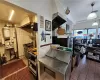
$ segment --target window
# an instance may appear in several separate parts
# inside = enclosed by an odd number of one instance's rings
[[[96,29],[88,29],[88,39],[92,38],[93,39],[97,38],[96,37]],[[90,36],[91,36],[91,37],[90,38]]]
[[[98,28],[98,37],[100,40],[100,28]]]
[[[76,38],[83,39],[87,39],[87,29],[83,30],[74,30],[74,35]]]

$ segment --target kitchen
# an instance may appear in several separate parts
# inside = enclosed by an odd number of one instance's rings
[[[4,2],[0,2],[0,16],[1,14],[0,19],[0,79],[4,79],[8,78],[7,76],[13,73],[14,72],[15,72],[24,67],[29,66],[28,63],[30,61],[26,60],[28,59],[28,52],[34,52],[36,56],[37,54],[37,44],[36,40],[38,27],[37,20],[37,15],[34,13],[18,7],[8,3]],[[26,45],[28,46],[26,51]],[[3,10],[2,8],[3,6]]]
[[[99,31],[100,33],[99,26],[99,15],[95,13],[98,13],[100,8],[98,8],[99,6],[100,1],[96,0],[95,3],[93,1],[89,0],[80,1],[74,0],[41,0],[23,0],[25,1],[19,0],[0,0],[0,80],[89,80],[91,79],[96,80],[100,80],[100,67],[99,69],[100,63],[96,61],[100,61],[99,47],[100,41],[97,37],[100,37]],[[87,20],[87,16],[93,12],[91,12],[91,8],[92,6],[92,10],[96,10],[93,14],[98,15],[93,17],[98,17],[98,18],[91,20]],[[95,21],[95,26],[90,25]],[[83,38],[87,38],[88,39],[83,39]],[[94,8],[96,5],[96,9]]]
[[[40,73],[42,72],[40,71],[44,69],[39,68],[43,65],[45,65],[44,66],[47,70],[47,74],[43,75],[45,76],[49,74],[50,77],[50,75],[48,69],[48,67],[46,68],[46,65],[42,64],[41,63],[41,59],[38,53],[38,48],[37,48],[39,45],[37,38],[38,40],[38,28],[37,17],[36,13],[31,12],[24,9],[11,4],[9,6],[9,3],[2,2],[1,1],[0,6],[5,8],[1,11],[1,15],[3,15],[1,19],[1,25],[2,23],[0,30],[1,28],[1,39],[2,37],[1,44],[1,51],[4,51],[0,53],[1,60],[1,64],[0,68],[1,68],[0,72],[1,76],[0,75],[1,79],[7,79],[11,78],[10,75],[14,76],[16,75],[12,75],[14,72],[18,74],[19,74],[21,68],[23,70],[25,67],[25,70],[29,70],[26,72],[29,73],[28,76],[26,76],[27,79],[32,78],[32,79],[34,78],[39,79],[39,76],[42,77]],[[59,77],[61,77],[61,80],[65,80],[65,78],[69,80],[69,76],[71,72],[71,59],[72,53],[70,48],[66,48],[69,44],[66,42],[65,47],[66,50],[70,50],[68,52],[68,58],[66,58],[67,57],[66,52],[63,52],[63,50],[60,50],[62,47],[58,46],[59,49],[57,49],[52,48],[56,46],[57,45],[53,45],[50,44],[52,43],[47,43],[46,42],[47,40],[51,40],[52,37],[50,32],[49,34],[49,32],[51,29],[51,22],[47,20],[45,20],[45,25],[47,25],[47,27],[45,30],[49,31],[48,32],[44,32],[42,31],[41,35],[40,33],[42,43],[40,47],[42,47],[41,48],[46,46],[49,45],[51,45],[51,47],[51,48],[48,52],[48,58],[50,58],[52,60],[53,57],[54,63],[52,64],[51,62],[51,65],[56,63],[58,64],[54,66],[59,66],[59,70],[61,66],[57,63],[63,64],[64,69],[62,69],[60,71],[57,69],[54,70],[53,74],[56,76],[63,75]],[[40,21],[42,28],[44,24],[44,19],[42,15]],[[61,21],[65,21],[60,24],[61,25],[56,25],[58,26],[62,25],[66,21],[61,18],[63,17],[58,16],[59,19],[61,19]],[[61,56],[61,54],[59,53],[64,53],[64,56],[63,54],[62,57],[65,56],[65,59],[65,60],[61,59],[59,56]],[[67,68],[69,64],[69,73],[68,77],[66,77],[67,73]],[[50,55],[49,53],[52,53],[52,51],[56,52],[54,55],[55,56],[49,56]],[[58,53],[59,51],[58,59],[57,61],[55,57],[57,56],[57,51]],[[8,14],[4,15],[4,14],[7,10],[9,14],[8,16]],[[53,69],[55,67],[51,66],[51,68],[49,69]],[[47,45],[44,45],[43,44],[44,41],[46,44]],[[25,75],[26,71],[23,75],[19,75],[21,76]],[[11,67],[9,69],[9,71],[7,67]],[[42,61],[43,64],[45,61]],[[67,59],[68,62],[66,62],[66,60]],[[16,76],[16,78],[18,77],[20,76]],[[57,79],[56,77],[53,79]],[[66,37],[65,42],[66,40],[67,38]],[[61,60],[60,62],[58,61]],[[18,68],[19,66],[19,69],[16,68]],[[14,69],[15,67],[15,70],[12,69]],[[63,46],[63,44],[61,45]],[[63,72],[61,71],[63,70]],[[56,17],[55,18],[56,20]],[[65,35],[65,32],[64,33]],[[55,73],[56,72],[58,73]],[[29,77],[30,76],[32,77]]]

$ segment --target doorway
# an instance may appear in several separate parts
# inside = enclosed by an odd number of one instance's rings
[[[34,78],[33,77],[29,71],[33,68],[33,66],[31,66],[31,63],[29,57],[29,52],[33,52],[33,50],[36,56],[37,54],[37,45],[36,40],[38,28],[37,18],[37,14],[24,9],[9,3],[4,1],[0,1],[0,19],[0,79],[9,80],[9,79],[11,80],[12,77],[17,80],[18,78],[20,79],[20,77],[24,76],[21,80],[28,80],[32,78]],[[29,70],[30,66],[32,68]],[[20,73],[22,74],[19,74]]]

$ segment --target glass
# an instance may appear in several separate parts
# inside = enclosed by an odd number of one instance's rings
[[[95,39],[96,37],[96,29],[88,29],[88,39]]]
[[[100,40],[100,28],[98,28],[98,37]]]
[[[74,37],[81,39],[87,39],[87,29],[83,30],[74,30]],[[80,31],[83,33],[78,33]]]

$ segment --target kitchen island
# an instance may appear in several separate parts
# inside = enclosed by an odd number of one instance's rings
[[[72,52],[64,51],[54,49],[50,49],[52,50],[49,50],[47,54],[43,57],[39,59],[40,65],[40,76],[41,80],[45,80],[46,77],[47,80],[69,80],[71,71],[71,62]],[[44,72],[46,75],[46,73],[50,75],[52,78],[52,79],[49,78],[51,77],[47,77],[45,74],[44,76]]]

